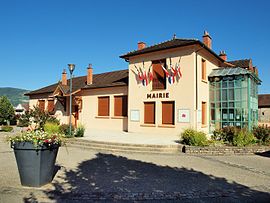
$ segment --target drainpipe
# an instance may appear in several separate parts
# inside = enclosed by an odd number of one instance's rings
[[[196,121],[195,125],[195,129],[197,130],[198,120],[198,69],[197,58],[198,54],[196,53],[200,50],[197,50],[195,53],[195,81],[196,79],[195,86],[195,93],[196,99],[195,110],[196,114],[195,112],[195,119],[196,117],[195,121]]]
[[[195,119],[195,129],[197,129],[198,121],[198,66],[197,62],[198,64],[198,58],[197,60],[198,54],[198,52],[204,48],[206,46],[202,45],[202,48],[199,48],[199,49],[195,51],[195,81],[196,79],[195,84],[195,94],[196,98],[195,111],[196,112]]]

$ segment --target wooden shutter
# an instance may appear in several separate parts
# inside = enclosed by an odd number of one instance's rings
[[[98,97],[98,116],[109,116],[109,97]]]
[[[44,111],[45,109],[45,100],[39,100],[38,102],[38,106],[40,110]]]
[[[54,111],[54,100],[48,100],[48,111],[49,113],[53,113]]]
[[[202,102],[202,125],[206,125],[207,123],[207,107],[206,102]]]
[[[160,61],[154,61],[152,62],[153,78],[152,85],[152,89],[166,89],[166,75],[161,65],[162,64],[165,68],[166,66],[166,61],[164,60]]]
[[[114,99],[114,116],[127,116],[127,96],[125,95],[123,96],[115,96]]]
[[[175,115],[174,110],[174,101],[165,101],[167,102],[162,102],[162,124],[174,125],[174,119]]]
[[[206,62],[203,58],[202,61],[202,80],[206,80]]]
[[[145,102],[144,105],[144,123],[147,124],[155,124],[155,102]]]

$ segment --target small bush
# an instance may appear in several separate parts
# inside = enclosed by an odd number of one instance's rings
[[[1,131],[6,132],[10,132],[14,129],[13,128],[12,126],[2,126],[1,129]]]
[[[213,135],[211,137],[212,140],[217,141],[223,141],[223,133],[222,129],[217,129],[213,131]]]
[[[204,146],[208,145],[208,140],[207,142],[206,134],[203,132],[197,131],[193,129],[186,129],[182,134],[182,143],[187,145],[196,146]]]
[[[262,144],[269,144],[270,142],[270,129],[269,127],[259,126],[258,127],[254,127],[253,129],[253,133],[256,138],[257,138],[259,143]]]
[[[75,131],[74,136],[77,137],[83,137],[84,136],[85,128],[82,124],[79,124],[76,130]]]
[[[62,126],[61,124],[59,128],[60,132],[60,133],[64,134],[66,137],[73,137],[74,133],[74,126],[72,126],[71,131],[71,136],[70,135],[69,128],[69,124],[62,124]]]
[[[234,135],[232,144],[235,146],[245,146],[249,145],[253,143],[255,143],[255,138],[253,134],[247,130],[245,129],[243,129],[238,132],[238,133]]]
[[[49,122],[47,121],[44,126],[44,131],[48,133],[59,133],[60,131],[59,127],[60,127],[57,123],[53,122]]]

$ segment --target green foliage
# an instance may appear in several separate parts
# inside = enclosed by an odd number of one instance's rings
[[[8,123],[10,120],[14,118],[15,114],[14,108],[13,107],[11,103],[7,97],[5,96],[1,96],[0,99],[0,124]]]
[[[182,136],[182,143],[185,144],[193,146],[207,146],[208,144],[207,137],[206,139],[206,134],[203,132],[197,131],[193,129],[187,129],[181,134]]]
[[[43,130],[44,130],[44,126],[47,121],[51,123],[54,123],[59,125],[60,121],[51,115],[46,111],[44,111],[38,108],[38,106],[34,106],[34,108],[26,112],[25,113],[19,120],[19,126],[22,127],[26,127],[30,125],[31,125],[32,122],[36,124],[36,129]]]
[[[252,132],[250,132],[246,129],[239,129],[235,127],[229,127],[231,126],[216,130],[213,132],[212,139],[215,141],[221,141],[228,144],[235,146],[245,146],[250,144],[255,143],[256,138],[254,136]]]
[[[84,136],[85,128],[82,124],[79,124],[76,130],[75,131],[74,136],[77,137],[83,137]]]
[[[53,122],[51,122],[47,121],[44,126],[44,131],[48,133],[59,133],[60,131],[59,127],[60,127],[57,123]]]
[[[19,119],[18,126],[21,127],[28,127],[30,124],[31,113],[30,111],[26,111],[24,114],[23,113]]]
[[[270,144],[270,127],[262,126],[257,126],[259,127],[254,127],[252,133],[253,131],[254,136],[257,138],[259,143],[262,144]]]
[[[70,128],[71,127],[67,124],[63,124],[59,126],[61,127],[59,128],[61,133],[65,135],[65,136],[69,138],[72,137],[73,137],[74,133],[74,126],[71,126],[72,127],[71,130],[71,137],[70,134],[70,130],[69,132]]]
[[[226,127],[223,127],[225,128],[219,129],[214,131],[212,136],[211,138],[216,141],[223,141],[223,142],[232,144],[233,142],[234,136],[238,134],[240,130],[238,128],[230,126]]]
[[[2,126],[1,129],[1,131],[6,132],[10,132],[14,129],[13,128],[12,126]]]
[[[255,138],[253,134],[247,130],[245,129],[240,130],[238,133],[237,133],[234,135],[232,143],[235,146],[245,146],[249,145],[253,143],[255,143]]]
[[[4,95],[9,99],[13,106],[17,106],[19,104],[23,103],[27,103],[29,99],[27,95],[26,97],[24,94],[29,91],[28,90],[16,88],[4,87],[5,88],[0,88],[0,95]]]

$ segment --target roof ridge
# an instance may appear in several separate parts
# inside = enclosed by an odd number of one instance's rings
[[[170,39],[154,44],[153,44],[150,46],[148,46],[142,49],[141,50],[154,47],[155,46],[162,45],[160,44],[166,43],[172,41],[178,40],[189,41],[201,41],[195,38],[172,38],[174,39]],[[130,53],[138,51],[139,50],[133,50],[129,52],[123,55],[131,54]]]
[[[227,62],[240,61],[247,60],[251,60],[251,58],[247,58],[245,59],[241,59],[228,61]]]

